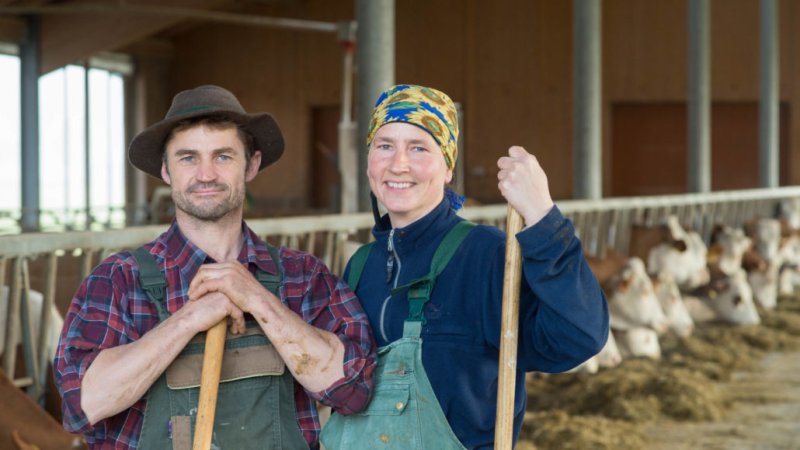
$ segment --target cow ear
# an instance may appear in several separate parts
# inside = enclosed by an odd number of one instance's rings
[[[708,248],[707,257],[707,262],[711,264],[717,263],[724,252],[724,247],[720,244],[713,244]]]
[[[719,293],[720,292],[726,291],[730,287],[730,283],[729,279],[725,278],[721,278],[716,280],[713,282],[713,288],[711,288]]]
[[[631,273],[629,272],[625,272],[627,273],[624,273],[620,281],[617,286],[620,291],[624,293],[629,287],[633,277]]]
[[[722,233],[725,227],[721,224],[715,224],[712,230],[710,242],[711,244],[715,244],[717,240],[718,234]]]
[[[686,242],[682,239],[676,239],[671,242],[672,247],[680,252],[682,252],[686,251],[687,247]]]

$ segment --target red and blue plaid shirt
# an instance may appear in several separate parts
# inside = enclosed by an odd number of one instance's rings
[[[120,252],[109,257],[94,269],[79,287],[68,311],[54,363],[56,382],[63,398],[63,424],[68,431],[84,433],[90,448],[137,449],[147,398],[142,398],[127,410],[91,425],[80,406],[81,381],[88,368],[102,350],[130,343],[140,338],[158,324],[158,314],[155,306],[140,287],[137,265],[130,252]],[[322,392],[308,392],[295,381],[295,399],[297,422],[311,448],[317,448],[320,426],[314,400],[318,400],[346,415],[363,409],[370,398],[376,361],[375,346],[366,315],[350,288],[331,273],[321,261],[309,254],[281,247],[279,252],[284,274],[280,295],[281,301],[310,324],[336,334],[345,346],[344,377]],[[187,302],[189,285],[200,266],[211,259],[181,233],[176,223],[147,247],[166,276],[168,288],[165,297],[168,311],[173,314]],[[258,269],[271,274],[277,273],[265,243],[243,223],[244,244],[238,259],[254,273]]]

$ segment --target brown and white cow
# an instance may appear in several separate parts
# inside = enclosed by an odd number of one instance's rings
[[[615,367],[621,363],[622,359],[621,353],[615,339],[613,332],[609,331],[608,338],[603,348],[599,353],[572,370],[570,372],[596,373],[601,368],[610,368]]]
[[[651,276],[651,278],[656,296],[667,318],[670,330],[678,336],[682,337],[686,337],[692,334],[695,326],[694,322],[683,300],[683,296],[680,292],[677,284],[670,273],[663,272],[655,276]]]
[[[706,264],[708,249],[698,233],[684,230],[676,216],[669,216],[663,224],[653,227],[634,225],[631,230],[630,255],[641,258],[647,262],[647,269],[650,274],[656,275],[663,272],[670,273],[681,290],[689,290],[705,284],[710,280]]]
[[[743,259],[746,253],[752,252],[752,240],[746,235],[742,229],[719,224],[714,227],[711,236],[711,244],[708,250],[708,254],[707,259],[708,263],[718,265],[723,272],[730,275],[741,269],[743,265]]]
[[[622,358],[639,357],[645,357],[653,359],[660,359],[661,355],[661,350],[658,335],[654,330],[648,327],[637,327],[626,330],[613,330]]]
[[[626,258],[610,250],[604,258],[587,256],[587,262],[605,291],[608,300],[611,328],[618,330],[625,330],[640,327],[650,327],[659,333],[665,332],[668,327],[667,318],[655,294],[652,282],[640,257]]]
[[[760,323],[760,317],[754,303],[752,289],[747,281],[747,276],[744,270],[740,270],[731,275],[726,274],[717,265],[709,265],[711,279],[709,283],[694,290],[688,295],[684,295],[684,301],[694,321],[699,322],[716,319],[729,323],[739,325],[754,325]]]

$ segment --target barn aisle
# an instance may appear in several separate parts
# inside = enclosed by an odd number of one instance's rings
[[[800,449],[800,335],[800,295],[780,298],[776,311],[761,311],[761,325],[733,326],[721,323],[702,323],[690,337],[662,336],[663,357],[659,360],[644,358],[625,359],[619,366],[596,373],[570,373],[546,376],[537,374],[528,377],[528,408],[518,448],[545,450],[580,450],[590,448],[600,450],[777,450]]]
[[[800,449],[800,363],[800,352],[777,352],[766,355],[755,370],[734,373],[730,381],[719,385],[724,398],[732,403],[731,407],[718,422],[657,422],[646,427],[645,433],[648,443],[648,449],[655,450],[779,450]]]

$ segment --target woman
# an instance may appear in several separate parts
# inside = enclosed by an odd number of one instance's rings
[[[493,449],[497,385],[505,243],[504,233],[493,227],[469,224],[455,214],[463,199],[448,188],[457,156],[457,119],[454,105],[447,95],[432,88],[398,84],[379,97],[368,132],[368,176],[373,195],[389,212],[383,218],[376,215],[375,242],[362,248],[350,261],[344,275],[361,300],[381,349],[374,397],[366,412],[349,416],[334,415],[323,433],[323,444],[329,449],[388,448]],[[584,259],[572,223],[563,216],[550,198],[546,177],[535,157],[520,147],[510,147],[508,156],[498,159],[498,184],[504,199],[524,217],[526,228],[517,235],[523,255],[523,280],[521,288],[514,438],[519,434],[526,403],[524,376],[526,371],[559,372],[570,369],[600,351],[608,335],[608,315],[605,297]]]

